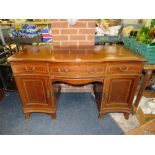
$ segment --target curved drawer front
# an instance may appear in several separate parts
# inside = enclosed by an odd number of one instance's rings
[[[50,74],[54,76],[55,77],[64,77],[71,78],[69,77],[73,78],[86,77],[91,77],[104,76],[105,71],[106,67],[106,65],[104,64],[95,64],[89,63],[83,64],[79,63],[81,64],[62,64],[54,63],[56,64],[52,63],[54,64],[50,64],[49,68],[50,72]]]
[[[142,70],[142,65],[131,63],[121,63],[117,64],[113,63],[115,64],[109,64],[108,66],[107,73],[110,74],[140,74]]]
[[[12,63],[12,69],[14,74],[43,74],[47,73],[47,64],[45,63]]]

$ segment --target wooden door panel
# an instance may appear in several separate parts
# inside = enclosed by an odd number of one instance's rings
[[[139,77],[137,76],[114,76],[112,77],[107,77],[104,82],[104,97],[102,103],[102,109],[106,108],[104,107],[111,108],[130,108],[136,90]]]
[[[50,93],[48,93],[49,89],[48,91],[49,88],[47,88],[47,79],[46,77],[36,76],[25,76],[21,77],[15,77],[17,85],[22,101],[23,105],[26,106],[36,105],[41,106],[48,106],[50,103],[48,99]]]
[[[124,104],[128,103],[132,89],[133,83],[133,79],[112,79],[110,82],[110,87],[109,92],[108,103],[115,104],[121,103],[119,104]]]
[[[41,79],[23,79],[22,82],[23,82],[23,86],[25,90],[27,100],[27,104],[47,104],[46,94],[46,90],[45,81]]]

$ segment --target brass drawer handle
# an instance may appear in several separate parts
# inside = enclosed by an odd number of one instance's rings
[[[25,67],[25,70],[28,72],[29,71],[27,67]]]
[[[128,71],[128,67],[120,67],[119,69],[122,71]]]
[[[68,72],[70,70],[66,68],[67,69],[63,69],[59,68],[58,69],[57,68],[58,72]]]
[[[35,67],[25,67],[25,69],[27,72],[31,72],[35,71]]]
[[[56,70],[59,72],[61,72],[61,69],[59,68]]]
[[[68,72],[70,70],[66,68],[66,69],[63,70],[66,72]]]
[[[92,69],[87,69],[87,72],[90,73],[96,73],[96,68]]]

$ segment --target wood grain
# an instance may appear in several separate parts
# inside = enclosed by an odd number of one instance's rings
[[[144,63],[146,60],[142,57],[138,55],[133,54],[130,50],[123,46],[116,45],[112,46],[94,46],[68,47],[64,48],[60,47],[47,47],[43,46],[39,47],[35,46],[25,46],[23,50],[19,52],[8,58],[10,62],[16,82],[20,96],[22,104],[24,115],[25,113],[25,118],[29,118],[31,112],[42,112],[49,113],[53,119],[55,119],[59,93],[61,91],[55,91],[54,83],[61,82],[70,84],[75,85],[80,85],[90,83],[94,84],[94,92],[99,112],[99,118],[102,118],[106,113],[113,112],[120,112],[124,113],[125,118],[128,119],[129,114],[131,111],[132,104],[134,95],[137,88],[138,81],[141,74]]]

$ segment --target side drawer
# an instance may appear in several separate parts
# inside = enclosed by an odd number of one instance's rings
[[[108,65],[107,73],[112,74],[140,74],[142,71],[142,66],[141,64],[133,63],[113,63]]]
[[[13,62],[12,64],[11,62],[11,66],[14,74],[39,74],[39,73],[43,74],[47,73],[47,64],[45,63],[26,63],[28,62],[24,63],[26,62],[21,63],[17,62]]]
[[[88,77],[93,77],[104,76],[105,71],[106,67],[106,64],[87,63],[83,64],[84,63],[74,64],[76,63],[70,64],[64,63],[58,64],[60,63],[51,63],[49,67],[50,74],[51,74],[56,77],[64,77],[71,78]]]

